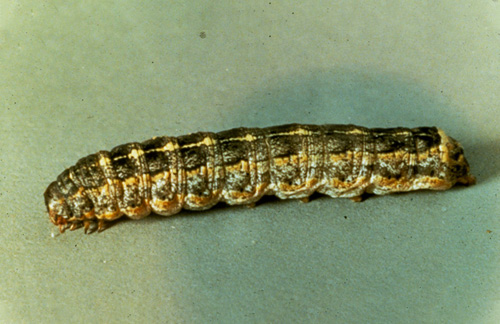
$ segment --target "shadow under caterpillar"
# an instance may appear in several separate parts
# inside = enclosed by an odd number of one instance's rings
[[[253,204],[265,195],[275,195],[282,199],[305,199],[315,192],[334,197],[343,197],[358,201],[364,192],[379,195],[423,189],[447,190],[457,183],[468,185],[475,183],[461,145],[437,127],[372,129],[351,125],[313,125],[291,124],[264,128],[237,128],[217,133],[202,132],[176,137],[156,137],[141,143],[130,143],[118,146],[110,151],[101,151],[83,158],[60,174],[56,181],[50,184],[44,195],[50,219],[63,232],[68,228],[73,230],[83,226],[86,232],[105,229],[107,223],[125,215],[133,219],[140,219],[152,213],[168,216],[178,213],[181,209],[206,210],[221,201],[231,205]]]

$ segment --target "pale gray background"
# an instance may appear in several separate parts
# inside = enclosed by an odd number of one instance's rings
[[[497,323],[500,317],[500,217],[498,199],[500,188],[500,117],[500,3],[496,1],[205,1],[178,2],[164,1],[25,1],[2,1],[0,5],[0,274],[0,323],[122,322],[237,323],[291,322],[384,323]],[[59,235],[47,217],[42,194],[59,173],[85,155],[131,141],[141,141],[157,135],[180,135],[200,130],[217,131],[240,126],[266,126],[287,123],[353,123],[372,127],[437,125],[462,142],[479,184],[471,188],[458,187],[446,192],[423,192],[372,198],[358,204],[348,200],[319,197],[308,204],[270,199],[253,209],[220,207],[204,212],[184,212],[173,218],[154,216],[141,221],[123,221],[101,234],[84,235],[82,230]]]

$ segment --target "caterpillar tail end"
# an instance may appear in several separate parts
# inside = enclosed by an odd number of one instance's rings
[[[441,132],[442,140],[440,147],[440,151],[442,152],[443,163],[448,169],[449,178],[452,185],[457,184],[462,184],[466,186],[474,185],[476,183],[476,179],[471,173],[470,166],[464,155],[464,150],[462,146],[458,141],[451,137],[444,134],[443,130],[438,130]]]

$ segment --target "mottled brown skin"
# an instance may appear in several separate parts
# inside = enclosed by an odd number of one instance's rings
[[[72,230],[84,226],[86,233],[89,228],[102,230],[108,222],[125,215],[134,219],[144,218],[152,212],[166,216],[178,213],[181,209],[200,210],[207,209],[222,201],[232,205],[252,205],[264,195],[275,195],[282,199],[297,198],[305,201],[315,191],[334,197],[343,197],[358,201],[363,193],[384,194],[422,189],[447,190],[457,183],[468,185],[475,183],[461,145],[436,127],[372,129],[351,125],[306,125],[292,124],[265,128],[238,128],[216,133],[201,132],[177,137],[157,137],[141,143],[129,143],[82,158],[73,166],[65,170],[47,189],[44,196],[51,221],[63,231],[68,228]]]

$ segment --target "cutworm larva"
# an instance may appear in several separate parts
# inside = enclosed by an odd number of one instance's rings
[[[351,125],[311,125],[291,124],[266,128],[237,128],[217,133],[202,132],[176,137],[156,137],[141,143],[131,143],[118,146],[110,151],[101,151],[83,158],[59,175],[56,181],[50,184],[44,195],[51,221],[63,231],[67,228],[74,229],[84,226],[86,233],[89,228],[102,230],[108,222],[125,215],[133,219],[140,219],[153,212],[159,215],[173,215],[184,209],[205,210],[222,201],[230,205],[253,204],[265,195],[275,195],[282,199],[298,198],[305,199],[315,192],[334,197],[344,197],[356,200],[365,192],[378,195],[422,189],[445,190],[457,183],[468,185],[475,182],[460,144],[437,127],[372,129]]]

